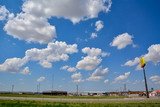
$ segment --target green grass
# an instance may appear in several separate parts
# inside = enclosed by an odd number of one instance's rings
[[[36,101],[25,101],[9,100],[0,100],[0,107],[160,107],[160,103],[159,101],[155,101],[141,102],[121,102],[115,103],[117,102],[103,103],[93,103],[95,104],[89,103],[60,103],[46,102],[42,101],[44,102]]]
[[[91,99],[108,99],[123,98],[128,98],[125,96],[58,96],[44,95],[39,95],[35,94],[35,95],[30,94],[32,95],[26,94],[0,94],[0,96],[13,97],[26,97],[41,98],[72,98],[70,99],[75,98],[73,99],[77,98],[80,99],[78,98],[82,99],[86,99],[84,98]]]
[[[0,107],[160,107],[160,99],[154,100],[150,99],[152,100],[138,101],[113,101],[100,103],[96,102],[92,103],[82,103],[77,102],[73,103],[56,102],[42,101],[33,101],[25,100],[27,101],[11,100],[0,100]],[[41,98],[66,98],[73,99],[77,98],[84,99],[82,98],[93,99],[108,99],[121,98],[125,98],[122,96],[118,97],[112,96],[56,96],[40,95],[29,95],[21,94],[23,95],[17,94],[0,94],[0,96],[13,97],[24,97]]]

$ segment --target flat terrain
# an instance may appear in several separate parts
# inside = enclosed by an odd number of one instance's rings
[[[144,98],[132,98],[120,97],[116,97],[110,96],[112,97],[102,96],[95,96],[97,97],[91,96],[53,96],[35,95],[27,95],[9,94],[3,94],[1,95],[0,96],[0,107],[160,107],[160,98],[148,98],[150,99]]]
[[[160,107],[160,100],[154,99],[139,99],[141,100],[135,99],[126,99],[122,100],[118,99],[111,99],[113,100],[107,99],[98,99],[100,100],[94,99],[95,100],[91,99],[86,100],[82,99],[78,99],[80,102],[77,101],[77,99],[70,99],[66,100],[62,99],[61,100],[60,102],[59,99],[51,98],[47,99],[49,98],[31,98],[20,99],[21,97],[17,98],[19,99],[14,98],[9,100],[9,98],[5,98],[5,97],[0,99],[0,107]]]
[[[82,98],[84,99],[80,98],[64,98],[66,97],[62,98],[42,98],[26,97],[6,97],[0,96],[0,100],[12,100],[27,101],[41,101],[56,102],[67,102],[71,103],[69,102],[80,103],[103,103],[118,102],[160,102],[160,98],[148,98],[150,99],[144,98],[124,98],[110,99],[106,99],[102,98],[104,99],[95,98],[91,99],[92,98],[87,99],[89,98]]]
[[[95,99],[88,98],[90,99],[85,98],[81,99],[83,98],[42,98],[26,97],[2,97],[1,95],[0,100],[12,100],[27,101],[41,101],[56,102],[67,102],[82,103],[103,103],[118,102],[160,102],[160,98],[149,98],[151,99],[143,98],[126,98],[110,99],[103,99],[93,98]]]
[[[31,97],[36,98],[60,98],[75,99],[75,98],[82,99],[113,99],[117,98],[115,99],[120,98],[127,98],[129,97],[121,96],[58,96],[44,95],[38,94],[40,95],[36,94],[0,94],[0,96],[6,97],[4,96],[9,97],[29,97],[33,98]]]

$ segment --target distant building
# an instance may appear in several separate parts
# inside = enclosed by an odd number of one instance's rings
[[[156,91],[152,91],[149,95],[151,97],[156,97],[156,96],[160,97],[160,90],[154,90]]]
[[[120,94],[120,92],[108,92],[108,96],[119,96]]]
[[[107,92],[107,95],[110,96],[122,96],[135,97],[146,96],[145,92],[143,91],[128,91],[126,92]]]
[[[80,96],[106,96],[107,94],[107,93],[99,91],[87,91],[85,92],[80,92]]]
[[[128,96],[131,97],[139,97],[146,96],[146,92],[142,91],[128,91]]]
[[[67,91],[45,91],[41,93],[44,95],[58,95],[67,96]]]

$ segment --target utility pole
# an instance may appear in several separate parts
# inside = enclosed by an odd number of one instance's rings
[[[14,85],[12,85],[12,94],[14,90]]]
[[[77,92],[77,97],[78,95],[78,83],[76,86]]]
[[[124,92],[126,92],[127,88],[126,89],[126,84],[124,84]]]
[[[40,92],[40,81],[39,83],[39,94]]]
[[[148,89],[146,76],[145,72],[145,68],[143,66],[143,71],[145,83],[146,93],[147,98],[149,98],[149,94]]]
[[[39,89],[39,86],[37,85],[37,95],[39,91],[38,87]]]
[[[54,79],[54,73],[52,76],[52,91],[53,91]]]

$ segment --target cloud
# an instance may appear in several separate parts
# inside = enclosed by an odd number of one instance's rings
[[[25,4],[33,0],[26,0],[23,5],[22,8],[22,12],[21,12],[15,16],[15,17],[11,19],[5,24],[4,29],[7,33],[9,35],[20,40],[24,40],[28,42],[34,42],[43,44],[51,42],[56,36],[56,30],[55,26],[50,25],[48,22],[49,17],[47,16],[37,16],[36,13],[26,11],[30,8],[31,9],[33,5],[38,6],[38,4],[30,4],[30,7],[25,7]],[[40,10],[39,14],[41,12]]]
[[[89,55],[87,56],[96,57],[100,56],[105,52],[102,52],[102,50],[98,48],[92,48],[86,47],[82,49],[82,51],[83,53]]]
[[[21,72],[23,70],[23,66],[28,62],[28,59],[24,58],[20,59],[22,58],[9,58],[8,60],[7,58],[3,64],[0,64],[0,71],[5,72],[13,72],[13,73],[17,72]]]
[[[80,69],[89,70],[93,70],[94,69],[101,63],[102,59],[101,57],[109,56],[109,53],[102,52],[102,50],[98,48],[92,48],[86,47],[82,49],[82,51],[85,55],[86,54],[88,55],[85,57],[83,57],[83,59],[77,62],[76,68]]]
[[[51,68],[52,67],[52,63],[48,61],[44,60],[45,61],[40,61],[39,64],[45,68]]]
[[[130,34],[126,33],[122,33],[124,34],[121,34],[114,38],[112,42],[111,41],[110,45],[118,48],[116,49],[120,49],[119,50],[124,48],[129,45],[131,45],[135,46],[133,43],[132,37],[133,38]]]
[[[102,59],[100,58],[87,56],[85,57],[77,63],[76,67],[79,69],[89,70],[93,70],[94,69],[101,63]]]
[[[64,61],[68,60],[69,56],[68,54],[72,54],[77,52],[78,51],[77,49],[77,45],[75,44],[71,45],[67,45],[65,42],[61,42],[55,41],[57,42],[52,42],[48,44],[47,48],[41,49],[34,48],[26,51],[25,53],[26,57],[30,59],[32,61],[38,61],[40,65],[44,67],[45,68],[50,68],[52,67],[52,63],[55,62],[62,61],[60,60]]]
[[[54,17],[67,19],[73,22],[73,23],[77,23],[81,21],[89,19],[98,17],[98,15],[100,12],[104,12],[107,13],[111,7],[112,2],[110,1],[112,0],[63,0],[63,2],[59,0],[37,0],[39,1],[33,0],[27,0],[23,5],[23,11],[25,11],[27,13],[33,14],[38,17],[43,16],[50,18],[51,16]]]
[[[37,81],[38,82],[43,82],[45,79],[46,78],[42,76],[38,78]]]
[[[95,24],[96,28],[95,29],[97,32],[101,30],[104,26],[103,22],[100,20],[98,20]]]
[[[152,62],[156,64],[160,62],[160,44],[154,44],[156,45],[151,45],[148,49],[148,53],[144,55],[142,55],[145,59],[147,62]],[[137,56],[135,59],[127,61],[124,65],[127,66],[135,66],[139,64],[139,60],[140,56],[139,59]],[[136,67],[139,68],[139,66]]]
[[[9,13],[9,11],[7,10],[5,6],[0,6],[0,20],[5,20]]]
[[[106,84],[110,81],[107,79],[103,81],[105,82],[104,83]]]
[[[103,70],[102,66],[98,67],[91,75],[87,80],[90,81],[98,81],[102,79],[103,79],[103,78],[109,71],[109,69],[108,68],[104,68]]]
[[[56,36],[56,28],[48,23],[46,18],[42,17],[37,17],[33,15],[26,13],[18,13],[20,14],[16,14],[18,15],[12,19],[8,20],[9,21],[5,24],[4,29],[7,33],[9,35],[13,36],[13,37],[18,39],[20,40],[24,40],[28,42],[32,42],[41,43],[41,44],[43,43],[47,43],[52,41]]]
[[[137,84],[141,84],[145,81],[141,80],[136,80],[131,83],[135,85]]]
[[[147,61],[151,61],[156,64],[157,63],[159,63],[160,61],[160,44],[154,44],[156,45],[151,45],[148,49],[148,53],[144,55],[144,56],[146,60]]]
[[[6,8],[5,6],[1,6],[0,4],[0,21],[6,20],[10,19],[14,17],[14,14],[9,12]]]
[[[123,75],[121,75],[115,78],[114,83],[119,82],[125,80],[129,77],[130,73],[131,72],[127,72]]]
[[[97,34],[102,28],[103,30],[104,25],[102,21],[101,20],[97,20],[99,21],[96,21],[95,25],[96,29],[95,27],[95,32],[92,33],[90,39],[94,39],[98,37],[98,34]]]
[[[79,71],[78,73],[75,73],[71,75],[71,77],[73,80],[73,82],[78,83],[85,81],[82,79],[82,75]]]
[[[63,70],[67,70],[69,72],[75,72],[77,69],[75,67],[71,67],[67,65],[64,66],[59,69]]]
[[[152,77],[151,75],[150,80],[156,84],[160,84],[160,76],[156,75],[153,76]]]
[[[62,70],[66,70],[70,67],[67,65],[63,66],[59,69]]]
[[[48,18],[49,19],[53,17],[68,19],[69,20],[75,24],[81,21],[82,21],[98,17],[99,12],[103,12],[107,13],[111,7],[112,2],[110,1],[112,0],[63,0],[63,2],[59,0],[25,0],[22,6],[22,11],[19,13],[14,17],[8,20],[9,21],[5,24],[4,29],[7,33],[9,35],[20,40],[24,40],[28,42],[34,42],[42,44],[44,44],[48,43],[52,41],[56,38],[56,28],[48,22]],[[8,16],[9,12],[5,7],[1,7],[0,10],[0,16],[1,20],[6,18]]]
[[[93,39],[98,37],[97,34],[98,33],[92,33],[90,38]]]
[[[25,75],[29,75],[28,74],[30,75],[31,73],[29,69],[29,67],[25,67],[21,73]]]
[[[77,69],[74,67],[70,67],[66,70],[70,72],[75,72]]]
[[[77,51],[77,46],[76,44],[70,45],[69,45],[64,42],[60,42],[56,41],[57,42],[52,42],[48,44],[47,48],[40,49],[34,48],[30,49],[25,52],[25,56],[22,58],[12,58],[6,59],[4,63],[0,64],[0,71],[7,72],[21,72],[24,68],[22,67],[26,65],[24,64],[26,64],[30,61],[34,61],[39,62],[40,65],[45,68],[50,68],[52,67],[52,63],[54,62],[63,61],[67,61],[69,58],[69,54],[72,54],[77,52],[78,50]],[[25,72],[27,69],[26,67]]]
[[[137,64],[138,64],[140,59],[137,57],[133,60],[130,60],[125,63],[124,66],[133,66]]]

